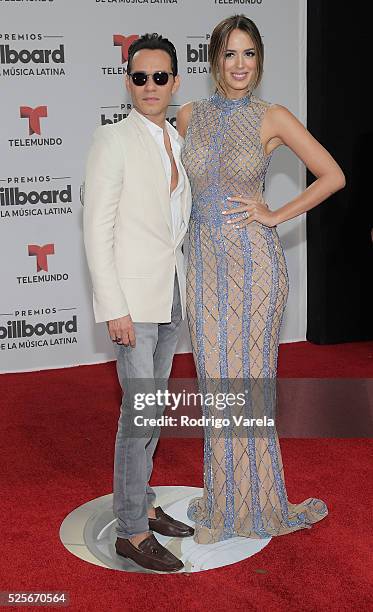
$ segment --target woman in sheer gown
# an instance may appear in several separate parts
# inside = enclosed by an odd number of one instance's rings
[[[216,91],[209,99],[187,104],[180,109],[177,120],[180,133],[185,137],[182,159],[191,183],[193,200],[189,234],[189,257],[187,277],[187,308],[189,325],[200,390],[207,392],[240,391],[247,388],[244,405],[227,408],[222,414],[208,406],[202,405],[204,417],[228,416],[232,422],[233,413],[246,417],[274,417],[277,361],[280,326],[288,294],[288,278],[285,259],[276,226],[316,206],[344,185],[344,175],[335,161],[294,116],[282,106],[269,104],[254,95],[253,90],[259,83],[263,68],[263,47],[260,34],[252,21],[241,14],[224,20],[216,26],[211,38],[210,49],[211,71],[216,83]],[[207,424],[204,442],[204,488],[202,497],[191,500],[187,515],[196,523],[194,539],[200,543],[210,543],[236,536],[265,538],[306,528],[328,515],[327,507],[322,500],[311,498],[295,505],[288,501],[278,437],[274,428],[252,427],[227,427],[217,430]],[[317,178],[308,189],[276,211],[271,211],[263,198],[265,176],[273,152],[281,143],[289,146]]]

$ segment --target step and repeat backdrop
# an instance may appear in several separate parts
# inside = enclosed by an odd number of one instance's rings
[[[306,118],[306,0],[139,0],[0,0],[0,78],[2,109],[0,117],[0,251],[1,263],[0,318],[0,372],[44,369],[102,362],[113,359],[114,355],[105,324],[96,325],[93,321],[91,287],[82,242],[82,185],[88,148],[97,125],[121,121],[132,109],[124,85],[128,47],[134,38],[146,32],[158,32],[173,40],[178,52],[182,85],[168,112],[168,119],[174,126],[177,109],[184,102],[209,96],[212,92],[208,60],[209,37],[214,26],[222,19],[235,13],[244,13],[257,23],[265,44],[265,75],[257,96],[285,105],[304,122]],[[296,219],[279,227],[287,258],[291,288],[282,334],[282,342],[305,339],[306,302],[305,219]],[[282,148],[275,153],[266,189],[266,198],[272,208],[277,208],[290,199],[304,187],[305,170],[289,150]],[[189,352],[190,346],[186,325],[177,352]]]

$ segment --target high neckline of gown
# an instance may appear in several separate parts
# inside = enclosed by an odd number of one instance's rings
[[[251,97],[251,92],[241,98],[237,99],[231,99],[227,98],[219,93],[220,92],[216,92],[211,96],[210,101],[219,108],[223,110],[230,111],[241,108],[246,106],[250,103]]]

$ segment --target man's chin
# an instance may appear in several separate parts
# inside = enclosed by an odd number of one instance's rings
[[[138,109],[142,114],[147,115],[152,115],[150,116],[156,115],[165,114],[167,110],[167,108],[161,107],[158,105],[152,104],[148,104],[146,105],[142,105],[141,109]]]

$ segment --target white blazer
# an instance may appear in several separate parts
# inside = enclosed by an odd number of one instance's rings
[[[108,321],[130,314],[133,322],[155,322],[162,323],[171,321],[175,268],[178,277],[183,315],[185,318],[185,264],[181,246],[187,230],[191,206],[190,186],[184,169],[185,186],[181,196],[184,225],[178,236],[173,237],[169,190],[159,150],[147,127],[135,111],[131,111],[128,117],[119,122],[98,127],[89,153],[86,171],[83,220],[85,248],[93,286],[93,303],[96,322]],[[173,127],[175,137],[182,140]]]

